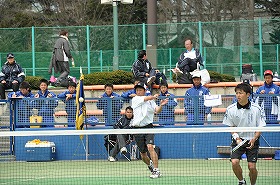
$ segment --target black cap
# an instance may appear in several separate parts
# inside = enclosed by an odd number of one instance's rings
[[[138,84],[134,86],[134,90],[135,89],[139,87],[144,89],[145,90],[146,90],[145,85],[144,83],[140,82]]]
[[[14,58],[14,54],[12,53],[8,53],[7,56],[7,58]]]

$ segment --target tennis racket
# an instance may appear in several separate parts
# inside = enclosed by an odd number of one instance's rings
[[[249,140],[245,139],[243,141],[233,148],[231,152],[233,153],[233,152],[237,151],[240,147],[244,146],[244,143],[245,145],[248,141]]]

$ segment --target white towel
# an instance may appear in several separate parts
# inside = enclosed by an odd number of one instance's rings
[[[204,95],[204,105],[207,107],[211,107],[221,105],[222,103],[221,95]]]

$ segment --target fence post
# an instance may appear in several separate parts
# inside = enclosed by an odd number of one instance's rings
[[[279,73],[279,44],[276,44],[276,61],[277,69],[277,73]]]
[[[202,25],[201,21],[198,22],[199,34],[199,49],[201,53],[203,50],[202,44],[203,44],[202,29]],[[203,53],[200,54],[203,56]]]
[[[86,32],[87,46],[87,58],[88,70],[88,74],[90,74],[90,65],[91,67],[90,62],[90,35],[89,30],[90,32],[90,29],[88,24],[86,27]]]
[[[258,22],[258,26],[259,30],[258,28],[259,40],[259,52],[260,58],[259,56],[260,62],[260,74],[262,80],[263,78],[263,63],[262,58],[263,60],[262,53],[262,48],[263,50],[262,43],[262,20],[263,19],[259,18]]]
[[[145,23],[143,23],[142,26],[142,31],[143,35],[142,33],[143,46],[143,50],[146,50],[146,36]]]
[[[103,72],[103,53],[101,49],[100,52],[100,71]]]
[[[240,74],[239,74],[241,77],[242,73],[242,69],[243,61],[242,50],[242,46],[240,46],[239,49],[239,53],[240,67]]]
[[[35,76],[35,29],[33,25],[31,29],[32,33],[32,75]]]
[[[172,51],[170,47],[169,50],[169,78],[171,83],[172,81],[172,69],[171,71],[172,67]]]

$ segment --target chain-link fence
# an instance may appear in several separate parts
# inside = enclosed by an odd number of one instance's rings
[[[156,57],[151,59],[158,66],[155,66],[161,70],[171,79],[171,73],[167,70],[174,67],[179,57],[180,53],[184,51],[184,37],[192,37],[195,47],[200,49],[207,69],[240,77],[242,64],[247,63],[251,63],[256,74],[262,77],[262,74],[265,69],[272,69],[279,72],[279,43],[273,43],[270,39],[276,28],[275,24],[279,23],[280,20],[263,20],[259,19],[254,21],[247,20],[239,21],[209,22],[179,23],[160,24],[154,25],[157,31],[156,35],[157,45],[150,48],[147,38],[148,29],[149,25],[145,24],[133,25],[119,25],[119,61],[118,65],[120,69],[128,71],[136,58],[139,50],[146,49],[151,53],[155,54]],[[71,76],[79,77],[79,66],[83,68],[84,73],[90,73],[98,71],[113,71],[114,44],[112,24],[104,26],[57,27],[6,28],[0,28],[0,38],[1,42],[0,49],[0,60],[2,66],[5,61],[7,52],[13,52],[17,60],[25,70],[27,75],[32,76],[41,76],[49,79],[48,68],[52,53],[55,40],[58,38],[58,34],[61,29],[67,29],[69,32],[69,40],[76,67],[71,67]]]

